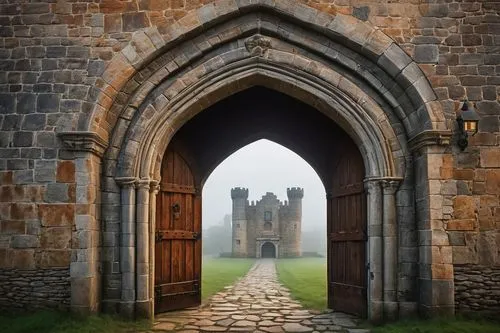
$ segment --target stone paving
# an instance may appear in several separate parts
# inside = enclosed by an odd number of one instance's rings
[[[291,332],[335,332],[368,333],[369,330],[356,328],[358,321],[354,316],[336,312],[323,312],[303,309],[299,303],[291,298],[289,291],[278,282],[274,260],[258,260],[245,277],[241,279],[233,286],[226,287],[224,291],[217,293],[205,304],[199,307],[157,315],[153,330],[157,331],[180,332],[186,333],[197,332],[266,332],[270,333]]]

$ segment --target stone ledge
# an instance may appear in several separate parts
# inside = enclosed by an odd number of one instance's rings
[[[64,149],[71,151],[79,151],[90,152],[100,157],[102,157],[108,145],[99,135],[93,132],[81,131],[75,131],[73,132],[64,132],[58,133],[58,136],[62,141]]]
[[[437,131],[427,130],[429,131],[424,131],[416,135],[409,140],[409,146],[411,151],[416,151],[424,147],[429,146],[437,145],[438,146],[447,146],[451,143],[452,131]]]

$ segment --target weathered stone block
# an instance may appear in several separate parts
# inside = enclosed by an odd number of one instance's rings
[[[475,229],[475,220],[473,219],[466,219],[462,220],[449,220],[446,225],[446,230],[450,230],[451,231],[455,230],[460,231],[471,231]]]
[[[40,204],[38,207],[38,215],[41,221],[42,226],[72,226],[74,221],[75,208],[74,204]]]
[[[495,169],[491,169],[486,171],[486,187],[485,189],[487,194],[496,194],[500,193],[500,170]]]
[[[24,119],[22,123],[22,129],[27,130],[37,131],[38,130],[43,130],[45,127],[46,115],[44,114],[29,114],[24,117]]]
[[[133,12],[131,13],[127,13],[123,14],[122,18],[123,22],[123,31],[126,32],[132,32],[142,28],[148,27],[149,25],[149,21],[145,12]]]
[[[490,168],[496,168],[500,167],[500,151],[497,149],[481,149],[480,155],[481,157],[480,161],[481,167]]]
[[[32,146],[33,142],[33,132],[15,132],[14,135],[13,142],[14,146],[19,147],[27,147]]]
[[[476,203],[474,197],[470,196],[464,196],[456,196],[453,201],[454,211],[454,217],[457,219],[474,219],[477,211]]]
[[[4,220],[0,222],[1,228],[1,234],[24,234],[26,229],[25,222],[26,221],[20,221]]]
[[[37,100],[37,112],[42,113],[54,113],[59,111],[59,106],[60,96],[56,94],[39,94]]]
[[[13,248],[36,248],[40,246],[40,242],[38,237],[34,235],[14,235],[13,237],[12,235],[11,246]]]
[[[16,113],[15,112],[16,108],[16,103],[15,96],[10,94],[2,94],[4,93],[0,94],[0,114]]]
[[[69,200],[69,194],[68,196],[69,189],[68,184],[51,183],[53,184],[47,184],[47,190],[46,190],[44,198],[45,198],[45,202],[54,203],[67,203]]]
[[[453,246],[464,246],[466,245],[465,240],[465,236],[463,232],[456,231],[452,231],[448,233],[450,245]]]
[[[24,269],[34,269],[35,267],[35,257],[34,259],[35,250],[31,249],[16,249],[11,251],[10,252],[10,253],[12,257],[12,267],[14,268],[26,270]]]
[[[429,44],[430,45],[417,45],[415,46],[414,55],[413,57],[416,62],[421,63],[438,63],[439,59],[439,49],[437,45],[433,45]]]
[[[36,217],[36,208],[35,204],[31,203],[24,203],[16,202],[11,204],[11,218],[13,219],[22,220],[31,219]]]
[[[52,228],[43,228],[40,239],[40,244],[42,248],[51,249],[69,249],[71,244],[71,228],[63,227],[56,227]]]
[[[57,182],[68,183],[74,183],[75,181],[75,167],[74,162],[70,161],[59,161],[57,165]]]
[[[37,265],[42,268],[65,267],[69,267],[71,260],[71,250],[44,250],[43,252],[37,253],[36,258]]]

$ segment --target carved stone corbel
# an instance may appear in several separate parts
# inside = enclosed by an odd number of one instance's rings
[[[264,56],[266,52],[270,47],[271,49],[271,41],[269,38],[259,34],[255,34],[257,35],[252,36],[245,40],[245,46],[252,56]]]

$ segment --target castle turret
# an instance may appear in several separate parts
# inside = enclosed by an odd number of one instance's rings
[[[289,248],[288,256],[301,256],[301,231],[302,209],[302,199],[304,195],[304,189],[296,187],[291,188],[287,188],[287,194],[289,202],[288,209],[288,219],[286,229],[288,229],[286,233],[289,238],[288,240]]]
[[[238,187],[231,189],[231,197],[233,202],[232,217],[232,229],[233,235],[232,250],[233,256],[240,257],[244,257],[248,256],[247,250],[248,246],[247,239],[247,214],[246,210],[248,203],[248,189],[244,188]]]

